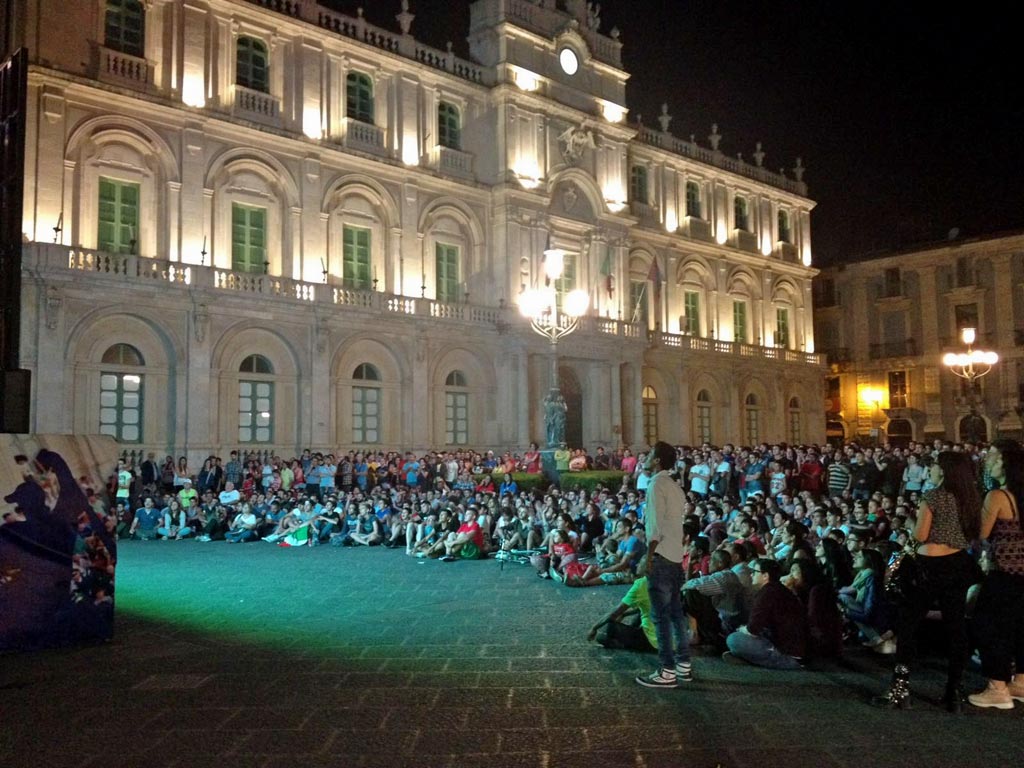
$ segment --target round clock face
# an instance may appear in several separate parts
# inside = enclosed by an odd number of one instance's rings
[[[575,52],[569,48],[563,48],[559,54],[559,62],[562,69],[567,75],[573,75],[577,72],[579,64],[578,58]]]

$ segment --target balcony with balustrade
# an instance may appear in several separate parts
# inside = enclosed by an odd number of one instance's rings
[[[97,46],[96,75],[97,80],[114,85],[143,91],[151,88],[153,68],[150,62],[144,58],[121,52],[101,45]]]
[[[342,134],[339,138],[342,145],[349,149],[372,154],[378,156],[387,156],[388,150],[385,141],[384,131],[381,127],[352,118],[347,117],[342,119]]]
[[[252,89],[236,84],[233,114],[238,117],[273,126],[279,126],[281,121],[280,112],[280,100],[268,93]]]
[[[474,179],[474,156],[470,153],[436,144],[431,151],[429,159],[430,166],[435,170],[444,175],[470,180]]]

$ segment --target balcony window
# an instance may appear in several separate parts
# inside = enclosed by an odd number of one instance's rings
[[[347,226],[343,227],[343,283],[345,287],[360,290],[369,290],[371,286],[371,230],[366,228]]]
[[[236,84],[254,91],[265,93],[269,92],[269,58],[267,46],[263,41],[252,37],[243,36],[238,38],[237,43],[236,74]]]
[[[739,196],[734,197],[734,226],[736,230],[749,231],[748,201],[745,197]]]
[[[700,186],[697,182],[691,181],[686,182],[686,215],[695,218],[702,218]]]
[[[267,214],[265,208],[244,205],[235,203],[232,207],[232,270],[238,272],[255,273],[266,272],[267,264]]]
[[[461,150],[461,116],[458,107],[448,102],[441,101],[438,108],[438,143],[443,147],[456,150]]]
[[[682,319],[681,328],[682,332],[688,335],[695,336],[699,336],[701,331],[700,322],[700,293],[696,291],[684,291],[684,314]]]
[[[648,204],[648,178],[647,167],[640,165],[633,165],[630,170],[630,197],[631,201],[645,205]]]
[[[99,185],[98,228],[97,249],[111,253],[127,254],[136,252],[136,248],[139,220],[140,185],[107,178],[100,178]]]
[[[736,342],[747,343],[749,336],[747,310],[747,302],[743,300],[733,300],[733,337]]]
[[[435,248],[435,273],[436,279],[435,294],[438,301],[449,302],[454,302],[458,300],[459,292],[459,246],[436,243]]]
[[[777,215],[778,241],[785,243],[791,243],[792,241],[789,212],[785,210],[779,210]]]
[[[107,0],[106,4],[104,45],[109,48],[131,56],[144,57],[144,26],[145,14],[143,5],[135,0]]]
[[[346,115],[350,118],[368,124],[374,124],[374,92],[372,79],[366,74],[359,72],[349,72],[346,79]]]

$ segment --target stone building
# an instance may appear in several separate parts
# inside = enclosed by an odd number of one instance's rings
[[[24,233],[23,367],[33,371],[33,431],[113,434],[126,448],[201,456],[235,447],[277,450],[374,446],[390,449],[464,445],[521,448],[543,436],[542,398],[548,387],[550,347],[517,312],[517,297],[540,282],[545,249],[564,252],[565,274],[554,287],[559,296],[576,287],[590,292],[590,310],[558,348],[561,389],[568,403],[567,438],[574,445],[642,444],[656,436],[679,442],[822,439],[822,357],[815,354],[811,307],[810,209],[800,161],[790,176],[768,172],[759,146],[753,164],[724,155],[716,128],[707,147],[672,136],[667,109],[657,130],[628,120],[619,34],[603,31],[597,9],[579,0],[478,0],[469,4],[469,61],[415,40],[409,3],[401,3],[393,32],[308,0],[86,0],[54,8],[49,0],[13,0],[17,13],[12,39],[30,50]]]
[[[826,353],[831,370],[826,380],[826,417],[830,439],[872,439],[902,443],[914,439],[990,440],[998,436],[1021,437],[1024,408],[1024,307],[1021,294],[1024,283],[1024,235],[1018,233],[965,240],[955,239],[910,251],[895,252],[824,269],[814,280],[814,319],[819,352]],[[975,349],[996,351],[1001,359],[987,374],[970,382],[954,374],[941,362],[945,353],[966,351],[961,334],[964,328],[976,329]]]

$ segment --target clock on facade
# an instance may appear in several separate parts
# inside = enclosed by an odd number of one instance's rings
[[[577,72],[579,64],[578,55],[571,49],[566,47],[561,49],[559,53],[559,63],[564,73],[571,76]]]

